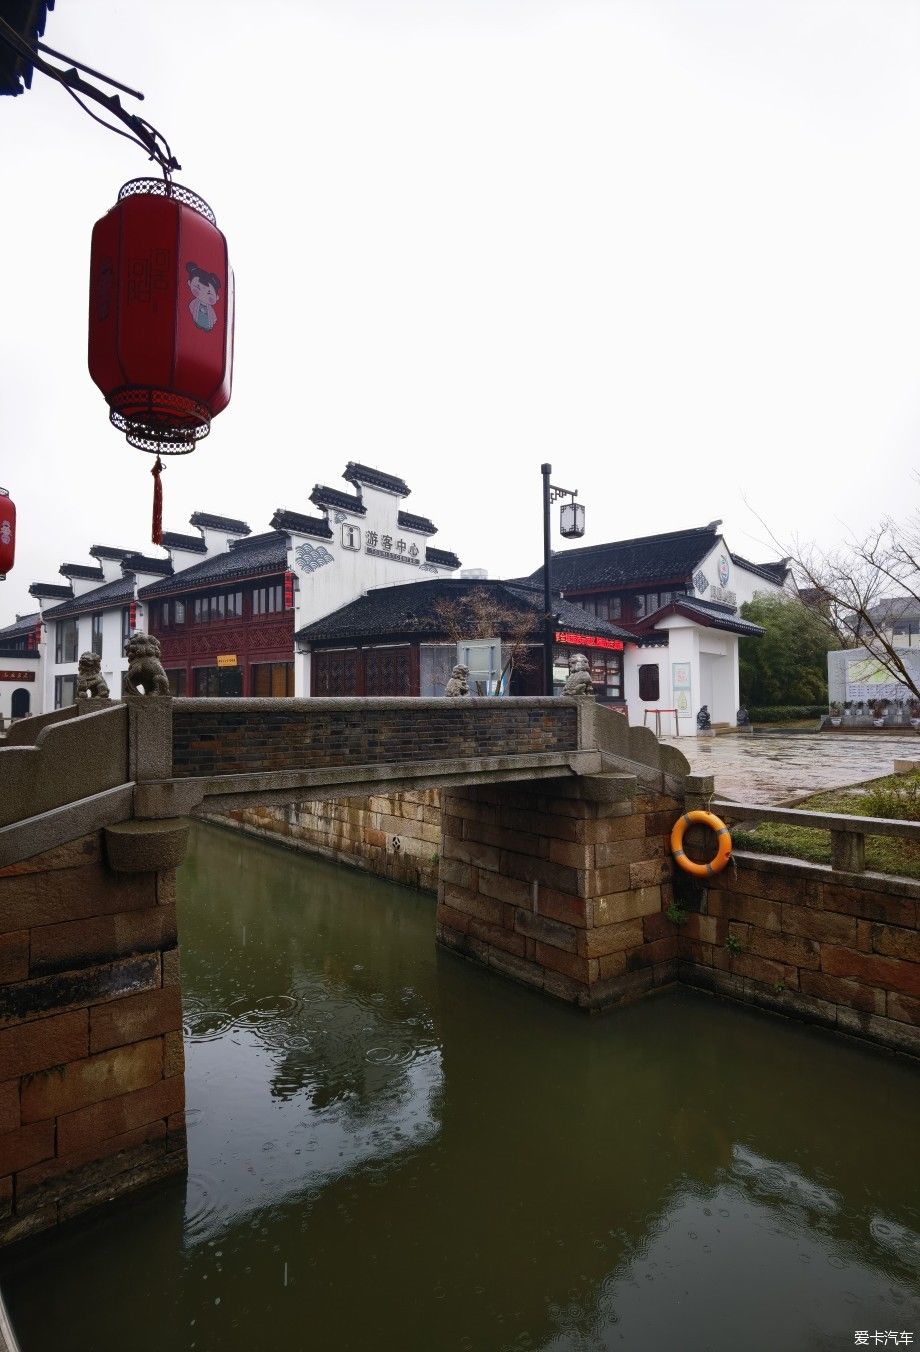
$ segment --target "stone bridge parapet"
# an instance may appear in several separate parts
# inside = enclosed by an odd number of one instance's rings
[[[579,712],[575,702],[538,698],[507,699],[477,698],[460,701],[407,698],[327,699],[178,699],[172,704],[173,777],[181,777],[402,762],[464,760],[472,758],[579,750]]]

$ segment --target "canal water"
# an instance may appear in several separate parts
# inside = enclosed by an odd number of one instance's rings
[[[337,1348],[384,1352],[645,1349],[685,1352],[822,1352],[855,1346],[857,1330],[920,1334],[920,1094],[915,1067],[828,1034],[684,991],[668,993],[594,1021],[435,950],[432,898],[260,842],[202,825],[180,876],[180,917],[187,1038],[190,1174],[0,1257],[0,1280],[24,1352],[320,1352]]]

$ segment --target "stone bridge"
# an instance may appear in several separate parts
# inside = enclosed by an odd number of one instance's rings
[[[736,855],[737,866],[704,887],[672,874],[667,837],[679,812],[711,801],[712,779],[690,775],[682,753],[592,702],[551,699],[200,700],[136,697],[120,702],[92,702],[15,724],[0,749],[0,1242],[11,1242],[185,1167],[184,1083],[175,870],[185,855],[189,818],[242,807],[431,788],[442,791],[436,938],[443,946],[502,975],[590,1011],[607,1009],[679,980],[860,1035],[898,1050],[920,1053],[920,969],[917,936],[920,884],[857,872],[859,850],[835,848],[833,868]],[[725,814],[744,821],[745,808],[724,803]],[[836,821],[826,828],[839,839],[848,832]]]

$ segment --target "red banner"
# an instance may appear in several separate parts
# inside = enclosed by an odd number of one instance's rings
[[[0,681],[19,682],[35,682],[35,671],[30,671],[0,670]]]
[[[586,635],[567,631],[557,631],[555,637],[557,642],[570,645],[592,648],[600,648],[619,651],[624,651],[624,641]]]

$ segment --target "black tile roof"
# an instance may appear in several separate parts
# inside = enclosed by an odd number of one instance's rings
[[[189,519],[190,524],[194,526],[214,529],[241,535],[249,535],[251,531],[247,523],[240,520],[219,516],[204,512],[196,511]]]
[[[34,583],[29,588],[29,594],[36,598],[46,599],[55,598],[69,598],[73,596],[72,588],[62,584]]]
[[[451,551],[438,549],[430,546],[426,546],[425,556],[427,562],[455,569],[461,567],[461,561],[457,555]]]
[[[390,491],[400,496],[408,496],[411,491],[403,479],[357,462],[349,461],[342,476],[345,481],[354,483],[355,485],[364,484]]]
[[[85,565],[69,563],[63,563],[59,569],[59,573],[66,577],[82,579],[104,581],[104,576],[102,568]]]
[[[723,630],[749,636],[762,636],[766,631],[760,626],[740,618],[732,608],[697,598],[680,596],[645,619],[637,628],[641,631],[646,628],[652,629],[663,619],[672,615],[679,615],[688,618],[705,627]]]
[[[30,50],[35,52],[37,40],[44,35],[48,11],[53,11],[55,0],[20,0],[13,4],[7,3],[3,8],[3,17]],[[0,42],[0,95],[16,96],[32,86],[33,64],[12,46]]]
[[[366,509],[361,499],[360,494],[354,495],[320,484],[316,484],[310,496],[309,500],[318,506],[329,506],[360,515],[366,515]]]
[[[788,573],[790,560],[788,558],[780,561],[761,563],[754,563],[729,550],[732,561],[738,566],[780,586],[784,584]]]
[[[532,614],[534,641],[542,638],[543,602],[542,591],[495,580],[447,579],[440,578],[373,589],[364,596],[298,631],[297,639],[314,642],[348,639],[379,639],[412,635],[419,636],[446,637],[444,621],[438,610],[442,602],[462,602],[475,592],[484,590],[494,597],[496,605],[506,610]],[[554,597],[554,612],[559,615],[561,627],[594,636],[633,640],[629,633],[598,618],[581,607]]]
[[[122,560],[122,568],[127,571],[171,575],[173,571],[172,562],[168,559],[163,559],[150,556],[145,556],[139,553],[132,553]]]
[[[176,572],[172,576],[143,586],[138,593],[142,599],[181,593],[209,586],[219,586],[250,577],[282,572],[287,568],[288,536],[282,531],[272,531],[232,543],[228,550]]]
[[[44,619],[60,619],[90,612],[130,601],[134,598],[135,579],[133,573],[93,589],[45,611]]]
[[[552,585],[567,592],[676,581],[688,583],[695,568],[719,539],[719,521],[702,527],[563,551],[552,556]],[[529,576],[533,582],[542,582],[542,566]]]
[[[193,536],[174,532],[162,532],[161,544],[166,548],[205,554],[207,550],[206,543],[200,535]]]
[[[120,560],[127,555],[136,552],[132,549],[102,545],[93,545],[88,552],[91,556],[101,559]]]
[[[0,643],[24,635],[31,634],[42,618],[40,612],[37,611],[26,615],[18,616],[15,622],[0,629]]]
[[[327,538],[331,538],[333,533],[325,516],[312,517],[300,513],[279,508],[272,517],[270,525],[276,530]]]
[[[405,529],[414,531],[419,533],[432,535],[437,533],[437,527],[427,518],[399,510],[397,517],[398,525]]]
[[[882,598],[867,610],[868,617],[877,624],[888,625],[913,620],[920,618],[920,598],[912,596]],[[820,602],[823,598],[817,589],[806,589],[799,593],[803,600],[809,590],[815,593],[815,602]]]

